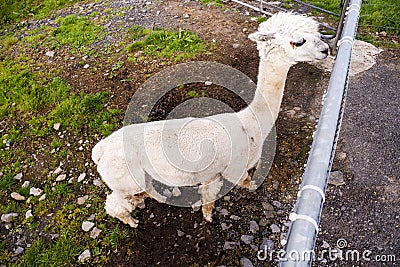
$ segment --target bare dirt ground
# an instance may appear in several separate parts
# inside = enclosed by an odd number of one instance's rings
[[[146,199],[146,208],[138,211],[137,215],[141,223],[136,231],[117,221],[118,226],[134,232],[134,236],[123,239],[117,249],[108,251],[106,265],[113,266],[275,266],[277,259],[261,261],[257,257],[257,252],[265,245],[277,251],[282,247],[280,241],[285,238],[289,223],[288,215],[292,210],[321,106],[321,102],[330,74],[306,63],[296,65],[290,70],[287,80],[282,110],[276,123],[277,139],[276,155],[267,179],[257,191],[251,193],[241,189],[235,189],[216,203],[213,224],[204,223],[200,210],[195,212],[187,208],[173,207]],[[155,27],[190,30],[208,42],[216,42],[215,48],[210,55],[201,55],[192,60],[206,60],[219,62],[237,68],[256,82],[258,69],[258,53],[255,46],[246,36],[258,27],[240,7],[236,12],[233,5],[224,10],[217,7],[208,7],[196,2],[171,1],[147,3],[143,1],[104,1],[93,5],[84,4],[56,12],[58,15],[77,14],[87,15],[94,11],[102,13],[107,8],[115,9],[135,5],[135,9],[128,11],[121,17],[115,16],[108,25],[109,37],[96,45],[105,49],[107,44],[116,42],[122,37],[110,33],[119,32],[119,27],[128,28],[136,23],[146,27]],[[330,187],[322,221],[323,231],[317,245],[322,246],[324,241],[333,245],[339,237],[347,238],[352,247],[362,248],[369,247],[359,233],[367,239],[371,232],[380,232],[373,239],[373,244],[398,254],[399,248],[395,240],[399,238],[398,229],[398,170],[384,178],[389,184],[385,187],[379,187],[379,180],[375,180],[374,187],[358,178],[351,178],[356,169],[350,160],[360,154],[352,155],[353,147],[346,147],[357,134],[350,126],[351,117],[347,117],[342,145],[338,151],[347,153],[346,159],[338,162],[336,168],[345,172],[346,186]],[[106,64],[107,58],[88,58],[85,63],[98,65],[98,71],[90,77],[79,62],[79,58],[66,60],[67,52],[60,51],[50,60],[41,52],[31,55],[46,68],[59,67],[61,77],[67,80],[76,91],[91,92],[110,90],[114,96],[110,106],[125,110],[132,95],[149,76],[173,64],[169,62],[165,64],[158,60],[147,61],[140,65],[128,62],[126,54],[122,51],[115,54],[112,60],[125,62],[110,78]],[[90,162],[90,149],[72,157],[64,167],[79,171],[83,162]],[[358,96],[349,94],[349,111],[357,112]],[[380,212],[370,213],[367,206],[375,198],[374,209],[391,210],[388,214]],[[87,179],[94,180],[98,177],[94,164],[90,163],[87,172],[94,173]],[[384,203],[376,194],[378,188],[391,196]],[[236,109],[243,107],[243,103],[234,99],[229,104]],[[7,231],[2,229],[1,234],[11,241],[9,247],[15,247]],[[364,76],[357,76],[353,86],[364,81]],[[90,136],[90,147],[101,137]],[[213,96],[220,99],[225,98],[214,91]],[[76,192],[79,196],[89,191],[86,187],[83,192]],[[72,142],[78,140],[83,137],[70,137]],[[108,189],[104,188],[104,194],[100,196],[103,200]],[[362,197],[364,201],[358,202],[356,196]],[[388,238],[387,231],[395,233]],[[385,65],[385,57],[379,63]],[[392,154],[396,158],[395,150],[390,150]],[[27,173],[28,178],[36,173]],[[43,157],[42,162],[50,160]],[[77,186],[76,191],[83,190]],[[393,64],[398,64],[397,58]],[[352,100],[355,106],[351,108]]]

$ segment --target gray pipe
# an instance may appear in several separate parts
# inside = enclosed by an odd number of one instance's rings
[[[331,167],[334,156],[342,118],[344,98],[346,94],[349,69],[351,58],[352,47],[357,28],[361,4],[362,0],[351,0],[347,13],[337,55],[328,86],[326,98],[323,105],[319,121],[310,152],[296,204],[293,212],[290,217],[292,221],[287,236],[287,242],[284,249],[286,253],[279,261],[279,266],[283,267],[296,266],[310,266],[314,256],[314,250],[318,227],[322,210],[324,197]]]

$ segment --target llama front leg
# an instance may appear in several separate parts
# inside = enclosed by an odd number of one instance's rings
[[[135,229],[138,225],[139,221],[133,218],[132,217],[130,213],[131,213],[134,208],[129,202],[128,200],[124,198],[114,191],[109,195],[107,196],[105,206],[106,213],[113,217],[117,218],[126,224],[128,224]]]
[[[246,172],[244,176],[239,180],[238,185],[239,187],[247,189],[250,191],[253,191],[257,189],[257,185],[253,180],[252,182],[252,177]]]
[[[203,216],[205,220],[211,223],[212,221],[212,214],[215,202],[217,198],[218,193],[219,193],[223,183],[220,179],[220,175],[219,175],[214,179],[204,183],[199,187],[199,191],[201,195],[202,199],[202,208]]]

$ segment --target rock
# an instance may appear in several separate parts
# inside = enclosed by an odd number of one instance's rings
[[[235,49],[236,49],[240,47],[240,46],[241,45],[236,43],[231,46]]]
[[[20,201],[24,201],[25,199],[25,197],[16,192],[12,192],[14,193],[11,193],[11,198],[13,198],[15,200]]]
[[[29,181],[25,181],[22,185],[21,187],[24,188],[28,188],[30,184],[30,182]]]
[[[240,265],[243,267],[253,267],[253,264],[252,263],[248,258],[244,257],[240,259]]]
[[[250,232],[255,233],[259,231],[259,226],[256,221],[252,220],[254,221],[250,221]]]
[[[227,241],[224,243],[223,250],[229,250],[233,249],[240,244],[236,242],[231,242]]]
[[[43,190],[39,188],[31,187],[30,190],[30,195],[37,196],[41,195],[43,191]]]
[[[80,182],[84,180],[86,176],[86,173],[81,173],[78,178],[77,181]]]
[[[339,171],[333,171],[335,172],[331,172],[328,180],[328,184],[334,185],[336,186],[345,185],[344,178],[343,172]]]
[[[88,232],[94,225],[94,223],[89,221],[84,221],[82,224],[82,229],[83,231]]]
[[[321,241],[324,243],[320,246],[325,249],[326,249],[330,247],[329,243],[325,241]]]
[[[232,227],[232,224],[227,225],[226,223],[221,223],[221,227],[223,231],[227,230]]]
[[[60,123],[56,123],[53,125],[53,129],[55,130],[59,130],[59,129],[61,125]]]
[[[224,201],[230,201],[231,197],[227,195],[223,197]]]
[[[189,14],[185,14],[184,13],[183,18],[186,19],[190,18],[190,15]]]
[[[229,214],[228,209],[227,211],[224,207],[223,209],[220,210],[220,214],[224,216],[230,215]]]
[[[154,213],[151,213],[149,216],[150,220],[151,219],[155,217]]]
[[[174,187],[172,191],[172,196],[177,197],[181,196],[181,190],[180,192],[179,187]]]
[[[63,175],[59,175],[56,179],[57,182],[62,181],[64,181],[66,179],[67,175],[65,174],[61,174]]]
[[[231,215],[230,218],[230,219],[238,221],[236,220],[240,220],[240,217],[235,215]]]
[[[103,184],[100,179],[97,179],[93,180],[93,185],[98,186],[99,187],[103,185]]]
[[[54,51],[48,51],[44,54],[49,57],[54,57],[55,53]]]
[[[168,197],[166,198],[170,198],[172,195],[171,191],[166,188],[166,189],[163,190],[163,196]]]
[[[31,217],[33,217],[32,210],[28,210],[25,215],[25,219],[27,219]]]
[[[95,219],[96,217],[96,215],[95,214],[91,214],[88,219],[88,221],[91,221]]]
[[[90,65],[88,64],[86,64],[82,67],[85,69],[89,68]]]
[[[249,244],[251,244],[254,238],[254,236],[250,235],[242,235],[240,239],[241,239],[241,241],[248,245]]]
[[[270,227],[270,228],[273,234],[274,233],[280,233],[280,229],[279,226],[275,225],[277,224],[272,224]]]
[[[263,227],[267,225],[268,221],[267,222],[266,218],[262,218],[261,220],[260,218],[259,225]]]
[[[278,201],[273,201],[272,203],[275,207],[279,208],[283,205]]]
[[[213,83],[210,81],[205,81],[205,85],[208,86],[212,85]]]
[[[270,239],[266,238],[265,237],[260,245],[259,249],[262,250],[270,251],[274,251],[274,242]]]
[[[185,232],[178,230],[177,229],[177,234],[180,238],[181,237],[185,235]]]
[[[23,253],[24,252],[24,248],[19,246],[15,249],[14,254],[14,256],[17,256]]]
[[[42,201],[46,199],[46,194],[43,194],[39,199],[39,201]]]
[[[0,171],[0,177],[4,176],[3,175],[3,172]]]
[[[90,235],[90,237],[94,239],[97,238],[102,231],[103,230],[101,230],[96,227],[94,227],[91,232]]]
[[[90,196],[86,195],[82,197],[79,197],[77,200],[77,204],[79,205],[83,205],[85,202],[89,197]]]
[[[269,210],[273,211],[274,209],[274,207],[270,204],[267,202],[263,202],[261,203],[264,210]]]
[[[78,261],[83,262],[84,262],[90,258],[91,258],[91,253],[89,249],[87,249],[81,253],[78,258]]]
[[[23,178],[23,173],[22,172],[17,174],[13,177],[15,178],[13,179],[20,180]]]
[[[12,221],[14,217],[17,217],[18,215],[18,213],[9,213],[7,214],[3,214],[1,217],[1,221],[2,221],[7,223]]]

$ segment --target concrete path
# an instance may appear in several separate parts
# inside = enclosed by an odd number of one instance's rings
[[[329,185],[321,222],[321,230],[317,242],[317,255],[321,256],[322,251],[330,252],[338,248],[342,250],[342,256],[336,257],[325,254],[323,259],[319,259],[314,262],[314,266],[400,266],[400,109],[399,105],[400,93],[400,51],[392,52],[385,51],[378,57],[377,64],[367,71],[352,77],[350,81],[342,130],[335,161],[332,171],[341,171],[344,175],[345,184],[341,186]]]

